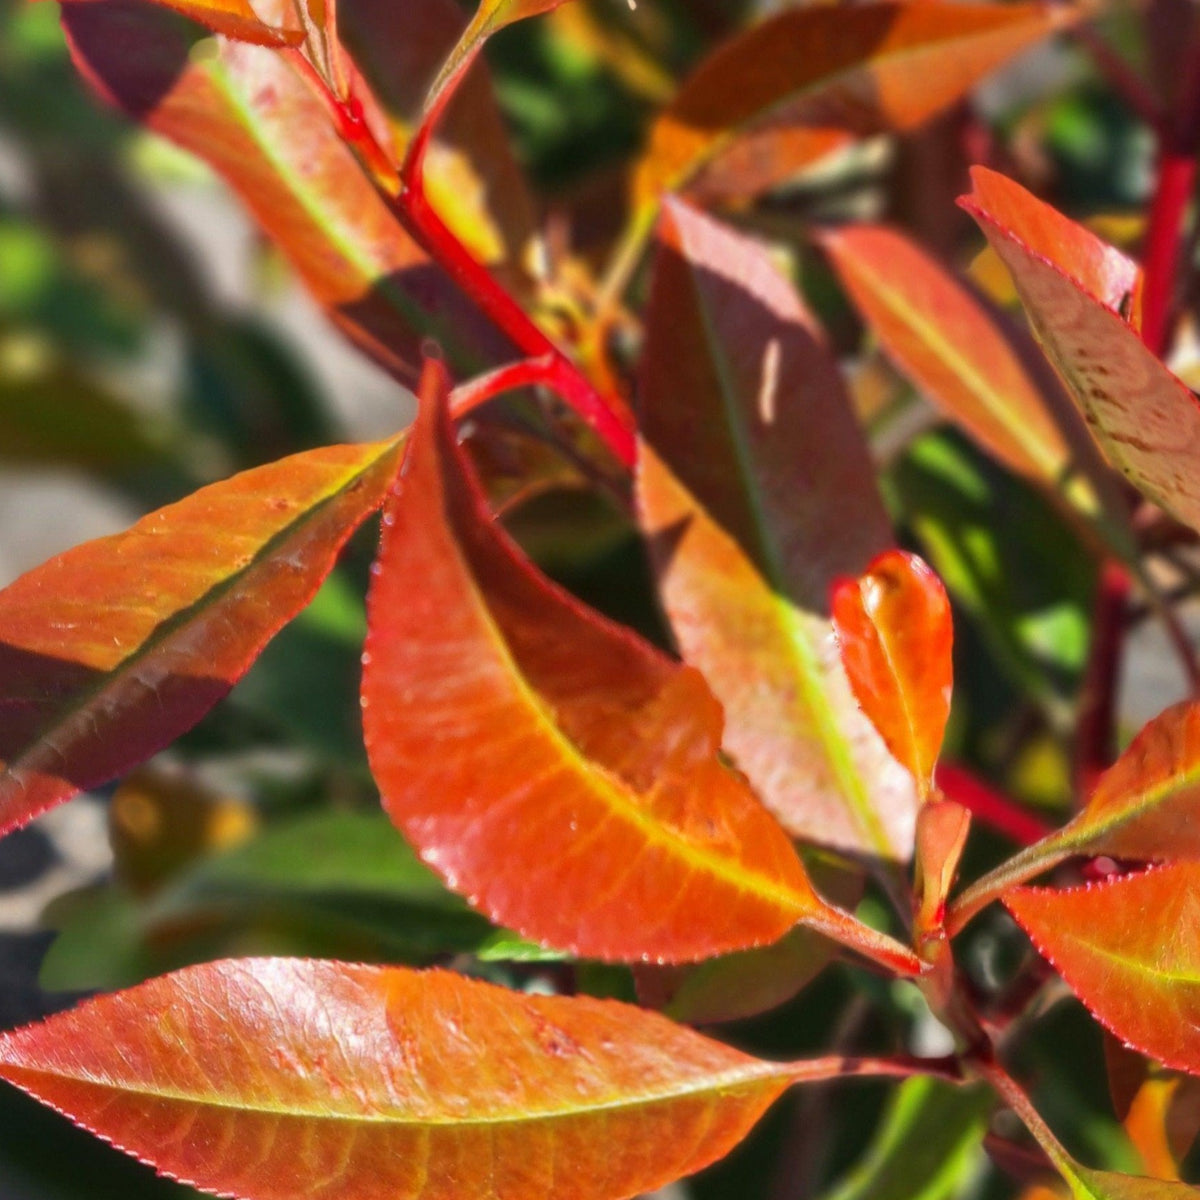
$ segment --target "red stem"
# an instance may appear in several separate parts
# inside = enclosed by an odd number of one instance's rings
[[[959,766],[938,764],[935,774],[935,783],[945,797],[958,803],[971,812],[974,818],[1022,846],[1032,845],[1051,832],[1051,826],[1029,812],[969,771]]]
[[[1119,564],[1109,561],[1102,566],[1092,630],[1092,642],[1082,687],[1075,745],[1075,785],[1077,802],[1080,806],[1092,792],[1099,777],[1115,759],[1117,751],[1116,689],[1131,582],[1128,572]]]
[[[532,362],[522,378],[522,363],[501,369],[517,379],[493,390],[538,382],[553,387],[605,444],[624,466],[631,469],[636,461],[636,437],[619,411],[617,404],[602,395],[563,352],[549,338],[483,264],[479,263],[432,207],[423,184],[423,165],[436,123],[449,101],[451,88],[442,90],[411,142],[401,173],[403,191],[392,207],[434,259]]]
[[[1142,337],[1148,347],[1160,357],[1168,348],[1176,315],[1177,282],[1187,211],[1195,186],[1197,170],[1197,153],[1200,148],[1200,39],[1191,48],[1176,110],[1176,120],[1163,126],[1160,133],[1158,180],[1149,215],[1143,255],[1144,279],[1142,305]]]

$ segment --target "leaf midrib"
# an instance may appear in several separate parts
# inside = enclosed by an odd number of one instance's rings
[[[534,1109],[466,1117],[450,1114],[429,1116],[383,1113],[316,1111],[258,1100],[241,1100],[216,1094],[200,1095],[173,1088],[151,1088],[86,1074],[75,1075],[17,1061],[5,1062],[3,1046],[0,1042],[0,1076],[11,1079],[4,1067],[27,1074],[89,1085],[121,1094],[232,1111],[307,1120],[316,1120],[422,1128],[507,1125],[565,1119],[636,1108],[732,1090],[754,1090],[754,1086],[772,1080],[789,1078],[793,1072],[789,1065],[761,1062],[748,1066],[734,1067],[696,1083],[637,1094],[589,1104],[578,1104],[550,1109]]]

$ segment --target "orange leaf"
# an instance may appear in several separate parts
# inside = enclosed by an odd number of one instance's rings
[[[510,355],[510,347],[403,230],[334,129],[315,95],[276,52],[250,45],[219,41],[210,55],[189,55],[189,41],[168,16],[141,0],[96,0],[64,6],[63,22],[77,67],[102,95],[141,122],[204,159],[225,178],[339,327],[387,368],[411,384],[423,337],[434,336],[454,360],[473,370]]]
[[[103,783],[158,751],[194,724],[246,671],[268,640],[310,600],[347,537],[380,504],[398,459],[397,442],[312,450],[212,485],[146,517],[124,533],[80,545],[24,575],[0,594],[0,830],[11,829],[85,788]]]
[[[692,74],[652,129],[649,147],[634,182],[639,205],[655,204],[663,191],[683,189],[700,202],[748,198],[784,180],[852,138],[913,127],[955,102],[987,73],[1024,48],[1076,19],[1073,13],[1032,4],[958,4],[927,0],[922,3],[872,3],[850,6],[804,6],[789,8],[718,49]]]
[[[638,500],[662,597],[684,657],[701,669],[728,712],[727,747],[768,805],[793,835],[891,860],[910,854],[915,804],[913,782],[896,764],[855,703],[837,655],[828,614],[829,587],[837,576],[859,574],[892,541],[867,449],[853,416],[834,361],[794,292],[761,248],[676,200],[664,209],[650,301],[641,382],[643,437],[637,478]]]
[[[1171,1067],[1200,1073],[1200,992],[1194,983],[1200,970],[1200,863],[1181,862],[1068,890],[1018,889],[1004,896],[1006,906],[1080,999],[1107,1028],[1136,1049]]]
[[[655,1189],[722,1156],[737,1143],[798,1072],[795,1068],[758,1061],[650,1013],[611,1001],[523,995],[449,973],[298,960],[249,959],[196,966],[83,1006],[0,1038],[0,1076],[167,1175],[219,1194],[254,1200],[470,1200],[485,1196],[506,1199],[613,1200]]]
[[[864,225],[847,227],[819,236],[850,296],[888,355],[944,413],[967,430],[978,442],[1010,468],[1042,484],[1058,484],[1071,466],[1072,455],[1042,396],[998,322],[960,281],[916,244],[894,229]]]
[[[719,760],[723,714],[697,671],[674,663],[629,632],[600,618],[535,573],[495,524],[457,446],[445,410],[445,372],[431,365],[402,473],[384,511],[385,532],[371,592],[362,697],[366,745],[386,809],[430,865],[494,919],[538,940],[594,958],[681,961],[776,940],[799,920],[825,914],[786,836],[738,776]]]
[[[1136,266],[1116,250],[998,174],[977,167],[971,172],[975,191],[961,203],[974,216],[1011,273],[1034,331],[1108,458],[1143,493],[1187,525],[1200,529],[1200,476],[1194,466],[1200,447],[1200,402],[1147,348],[1137,332],[1141,281]]]
[[[214,32],[233,39],[274,48],[299,45],[304,39],[304,33],[299,28],[287,28],[267,23],[261,19],[247,0],[154,0],[198,22]],[[65,3],[103,3],[105,0],[64,0]]]
[[[833,620],[844,665],[853,693],[897,760],[914,775],[921,798],[927,798],[950,709],[953,674],[951,655],[953,632],[949,600],[937,575],[917,556],[896,549],[877,557],[860,579],[843,579],[834,586],[832,598]]]

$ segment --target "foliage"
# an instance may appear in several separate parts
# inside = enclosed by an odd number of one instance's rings
[[[1196,588],[1200,407],[1174,364],[1195,318],[1188,211],[1200,141],[1200,24],[1167,0],[1135,10],[918,0],[790,6],[760,17],[740,3],[483,0],[470,16],[449,1],[62,0],[61,24],[75,71],[131,123],[74,106],[47,9],[1,10],[0,113],[28,143],[41,195],[81,206],[38,221],[0,205],[0,447],[10,461],[63,464],[120,483],[150,512],[125,532],[70,548],[0,591],[0,830],[13,831],[85,790],[108,789],[114,880],[55,904],[47,988],[110,993],[0,1036],[0,1078],[173,1181],[245,1200],[636,1196],[732,1156],[695,1186],[715,1200],[756,1173],[782,1138],[776,1195],[944,1197],[1019,1183],[1091,1200],[1183,1200],[1200,1072],[1200,668],[1178,609]],[[317,398],[274,335],[213,300],[110,167],[132,124],[173,141],[222,176],[335,325],[418,401],[413,425],[380,442],[340,445]],[[1101,236],[1120,222],[1069,218],[1017,181],[1044,183],[1088,89],[984,108],[976,86],[1023,51],[1070,42],[1096,90],[1157,138],[1157,179],[1139,263]],[[88,357],[131,355],[156,311],[170,312],[187,340],[189,398],[182,419],[144,420]],[[1118,755],[1117,666],[1136,620],[1163,622],[1194,696],[1165,709]],[[114,193],[128,206],[124,268],[150,293],[140,313],[44,230],[93,229]],[[530,180],[555,178],[558,135],[600,102],[645,142],[631,155],[618,128],[549,199]],[[204,764],[265,746],[292,751],[292,774],[243,766],[226,792]],[[851,1109],[829,1085],[850,1076],[895,1080],[872,1138],[875,1091]],[[750,1131],[785,1093],[792,1127]],[[224,468],[207,474],[188,455],[200,432]],[[887,188],[872,174],[881,146],[898,164]],[[546,117],[545,88],[583,98]],[[378,550],[355,531],[380,513]]]

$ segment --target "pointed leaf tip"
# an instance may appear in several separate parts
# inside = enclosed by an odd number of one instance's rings
[[[842,579],[832,590],[832,613],[842,658],[854,695],[896,758],[913,774],[923,798],[930,794],[933,773],[949,714],[953,675],[951,652],[953,632],[949,600],[937,575],[917,556],[897,549],[879,556],[860,579]]]
[[[808,914],[824,911],[785,833],[720,756],[722,711],[697,671],[673,662],[626,630],[603,619],[537,574],[491,517],[448,424],[444,371],[427,369],[419,412],[400,477],[385,508],[383,539],[371,592],[362,697],[365,740],[385,807],[430,865],[494,919],[546,944],[599,958],[686,960],[773,941]]]
[[[106,782],[170,743],[209,710],[249,668],[267,641],[310,600],[348,537],[380,503],[398,462],[398,442],[308,451],[209,486],[144,518],[124,533],[79,545],[24,575],[0,594],[0,830],[12,829],[83,789]]]
[[[524,995],[452,974],[299,960],[251,959],[200,965],[99,1000],[0,1038],[0,1076],[173,1179],[240,1200],[386,1200],[414,1196],[424,1200],[614,1200],[651,1191],[726,1154],[789,1083],[789,1069],[751,1058],[649,1012],[610,1001]]]
[[[1200,992],[1194,982],[1200,974],[1200,862],[1179,862],[1060,891],[1046,888],[1021,888],[1008,892],[1003,899],[1010,912],[1083,1003],[1109,1030],[1131,1046],[1170,1067],[1200,1074]]]

